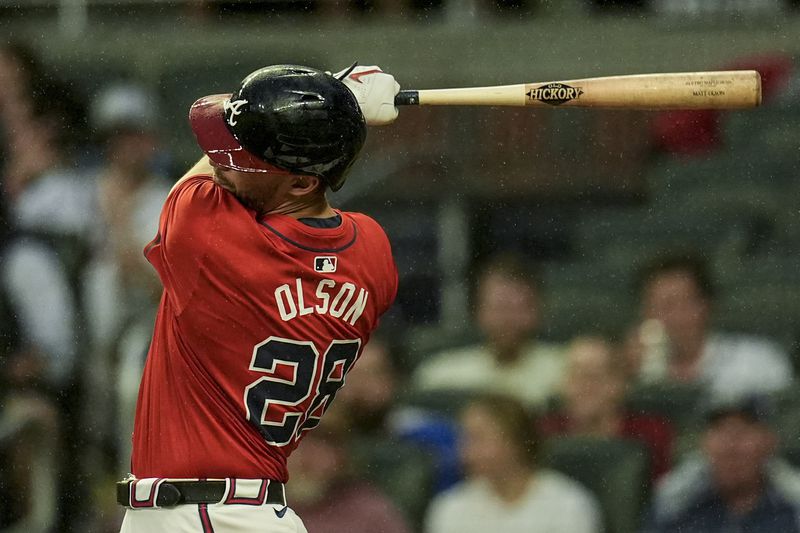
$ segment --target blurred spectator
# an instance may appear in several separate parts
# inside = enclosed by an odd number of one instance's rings
[[[12,235],[3,251],[2,284],[17,317],[22,340],[21,348],[8,371],[18,374],[17,378],[43,381],[58,389],[67,385],[74,369],[78,341],[76,335],[78,307],[75,290],[75,281],[85,256],[85,237],[92,222],[90,182],[68,167],[65,160],[65,142],[59,109],[54,109],[47,103],[35,103],[34,113],[13,132],[9,155],[2,176],[10,201],[9,212]]]
[[[461,417],[462,432],[461,456],[468,479],[433,500],[426,521],[426,533],[483,533],[490,531],[509,533],[578,533],[599,531],[602,527],[599,508],[593,497],[579,484],[560,474],[537,466],[539,442],[532,421],[524,407],[516,400],[500,396],[484,396],[467,406]]]
[[[85,140],[85,108],[79,98],[65,85],[42,68],[32,50],[22,45],[15,44],[4,47],[0,53],[4,94],[1,103],[5,139],[3,164],[1,177],[11,233],[3,248],[0,278],[6,303],[16,318],[18,343],[4,368],[13,386],[29,381],[44,383],[58,391],[68,384],[74,366],[77,346],[76,331],[78,316],[75,281],[84,256],[84,239],[92,222],[90,183],[72,168],[70,153]]]
[[[352,420],[351,427],[354,433],[367,436],[382,435],[386,431],[389,415],[394,406],[395,396],[399,385],[397,372],[387,343],[380,337],[373,335],[359,357],[356,364],[347,376],[347,386],[342,388],[337,397],[337,407],[345,408]]]
[[[456,451],[456,427],[449,419],[422,410],[409,407],[398,407],[396,403],[397,391],[403,386],[393,361],[389,346],[383,339],[373,336],[365,347],[356,364],[347,376],[347,385],[337,394],[337,407],[346,411],[352,421],[349,427],[355,437],[397,440],[420,446],[433,455],[436,471],[435,490],[446,489],[461,478]]]
[[[104,88],[92,102],[90,115],[92,130],[103,151],[104,158],[96,173],[94,198],[98,217],[91,236],[92,254],[82,281],[82,294],[85,305],[88,336],[91,342],[90,360],[85,377],[87,382],[85,419],[90,427],[91,446],[88,450],[100,484],[109,482],[105,477],[118,477],[120,471],[128,472],[134,413],[141,373],[151,336],[151,329],[161,290],[156,273],[144,258],[143,250],[156,234],[161,208],[169,191],[168,181],[158,170],[159,139],[156,121],[158,110],[156,97],[135,83],[113,83]],[[108,514],[116,515],[118,510],[112,500]]]
[[[155,125],[157,109],[153,96],[137,85],[117,85],[106,88],[95,100],[92,107],[92,124],[104,148],[106,158],[98,172],[96,198],[101,223],[94,226],[94,252],[86,283],[88,321],[92,338],[96,345],[106,347],[118,337],[121,328],[145,312],[151,312],[160,297],[159,283],[156,275],[143,256],[142,250],[156,234],[160,210],[169,191],[168,179],[156,173],[155,164],[159,142]]]
[[[765,397],[756,395],[718,401],[708,412],[706,426],[702,442],[702,455],[688,459],[665,478],[656,492],[644,532],[649,533],[670,533],[678,531],[685,533],[719,533],[737,531],[752,533],[790,533],[800,531],[800,473],[773,456],[778,439],[770,424],[772,408]]]
[[[155,235],[160,211],[169,190],[168,180],[158,173],[156,165],[159,145],[156,123],[158,108],[154,96],[136,84],[115,84],[105,88],[93,102],[91,117],[94,131],[104,149],[104,162],[97,172],[96,199],[100,223],[93,226],[93,254],[83,282],[88,327],[93,347],[92,380],[96,388],[108,391],[121,387],[126,390],[139,388],[124,385],[129,381],[138,385],[149,338],[148,333],[139,341],[140,350],[131,349],[124,353],[117,351],[129,335],[139,330],[138,323],[151,325],[160,294],[160,285],[156,275],[141,252]],[[114,428],[122,442],[121,456],[127,458],[135,399],[135,392],[133,397],[117,398],[125,407],[118,415],[122,428]],[[120,358],[125,354],[133,357],[132,362]],[[117,387],[108,387],[116,381]]]
[[[639,285],[644,325],[635,331],[628,344],[628,356],[633,370],[643,382],[670,380],[679,382],[703,384],[712,393],[738,393],[774,391],[785,387],[792,382],[792,369],[787,354],[775,343],[753,336],[718,332],[711,329],[714,292],[706,263],[698,257],[687,255],[665,255],[655,259],[641,272]]]
[[[21,434],[27,443],[37,441],[37,452],[4,458],[15,462],[2,468],[15,468],[22,476],[15,481],[17,502],[25,506],[19,514],[34,517],[50,514],[56,505],[62,513],[55,530],[67,530],[77,523],[63,512],[85,494],[72,481],[79,470],[78,461],[82,438],[77,421],[80,399],[78,361],[83,349],[79,336],[81,317],[77,286],[86,251],[86,236],[93,222],[91,183],[76,170],[73,160],[86,148],[86,112],[82,101],[70,88],[42,67],[31,50],[23,46],[15,45],[1,49],[2,86],[8,91],[2,98],[3,156],[0,176],[10,232],[0,251],[0,305],[14,321],[6,325],[2,372],[4,399],[1,416],[3,420],[27,420],[31,427],[45,428],[46,437]],[[69,484],[69,490],[59,486],[64,497],[56,499],[46,490],[57,481]],[[57,416],[41,415],[52,410]],[[24,524],[41,523],[38,518]]]
[[[0,485],[0,531],[5,533],[24,532],[51,532],[56,523],[58,494],[57,487],[57,477],[59,430],[56,411],[51,404],[36,394],[28,392],[3,395],[0,416],[0,475],[3,481]]]
[[[43,79],[43,70],[36,54],[33,49],[23,43],[15,41],[6,41],[0,45],[0,126],[5,137],[12,135],[18,126],[30,116],[33,107],[34,89],[39,80]]]
[[[30,180],[37,180],[56,166],[62,171],[72,165],[68,153],[76,158],[82,155],[82,148],[87,147],[87,114],[84,100],[72,87],[42,65],[34,49],[22,42],[10,41],[0,47],[0,125],[4,134],[3,187],[6,193],[15,196],[21,194]]]
[[[540,284],[529,260],[515,255],[508,254],[495,256],[482,270],[477,280],[475,320],[477,328],[484,338],[481,344],[445,351],[420,364],[413,377],[414,388],[421,390],[455,389],[470,391],[489,391],[504,392],[515,396],[528,406],[541,406],[557,389],[563,374],[563,356],[561,348],[535,339],[540,322]]]
[[[344,416],[341,412],[328,412],[317,428],[306,434],[301,445],[289,457],[289,467],[293,473],[287,487],[287,498],[291,503],[292,508],[302,519],[309,533],[410,533],[404,517],[391,501],[375,487],[357,477],[348,459],[350,454]]]
[[[650,454],[652,478],[654,480],[666,472],[670,466],[674,434],[672,427],[665,419],[651,415],[642,415],[626,412],[624,402],[628,385],[622,357],[607,340],[596,337],[580,337],[572,341],[567,352],[567,366],[561,396],[563,402],[559,410],[542,418],[539,425],[545,436],[566,435],[627,438],[640,441],[646,446]]]

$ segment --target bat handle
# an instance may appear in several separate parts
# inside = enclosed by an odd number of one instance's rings
[[[419,92],[416,90],[401,90],[395,97],[395,106],[404,105],[419,105]]]

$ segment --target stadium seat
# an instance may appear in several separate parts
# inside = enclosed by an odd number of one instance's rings
[[[636,442],[624,439],[607,439],[584,437],[559,437],[545,442],[542,465],[558,471],[578,481],[595,495],[603,513],[607,533],[634,533],[639,527],[641,513],[648,496],[648,482],[650,457],[644,447]]]
[[[423,449],[409,444],[387,439],[357,439],[353,444],[353,462],[358,472],[371,482],[380,487],[407,517],[412,530],[417,530],[421,526],[427,505],[433,495],[434,477],[434,459]]]
[[[701,406],[704,399],[703,389],[698,385],[664,382],[638,385],[628,392],[626,399],[627,409],[631,412],[639,414],[654,414],[662,416],[671,421],[679,429],[695,425],[699,419]]]
[[[788,388],[773,394],[773,398],[775,409],[775,417],[773,425],[777,432],[779,440],[779,449],[782,455],[796,467],[800,467],[800,383],[795,383]]]
[[[739,286],[728,290],[726,295],[718,301],[715,323],[722,329],[768,336],[785,345],[789,343],[797,325],[797,316],[800,316],[800,286],[796,283],[772,283],[765,281],[760,284],[751,284]]]
[[[471,391],[452,389],[454,390],[429,390],[421,391],[413,390],[407,391],[401,395],[398,401],[399,405],[416,408],[438,415],[453,419],[457,417],[460,412],[474,397],[475,393]]]
[[[635,308],[627,290],[603,290],[599,287],[593,290],[589,287],[578,288],[550,287],[543,308],[543,335],[549,340],[565,342],[577,334],[599,334],[611,336],[624,329],[631,319],[631,311]]]
[[[570,262],[547,262],[542,264],[543,281],[548,294],[554,292],[563,287],[577,287],[595,290],[599,288],[615,290],[624,290],[629,288],[631,269],[622,269],[603,263],[595,262],[591,257],[580,261]]]
[[[697,385],[665,382],[639,385],[630,390],[626,398],[626,407],[629,412],[641,414],[654,414],[665,418],[670,421],[675,429],[676,440],[673,445],[673,459],[677,460],[693,450],[697,444],[702,426],[702,407],[706,398],[701,387]]]
[[[59,443],[52,438],[58,429],[55,412],[38,397],[19,394],[4,398],[0,412],[0,475],[4,481],[0,487],[0,531],[52,531],[57,519],[58,486],[59,482],[56,466],[60,451]],[[25,457],[26,464],[15,464],[21,457]],[[23,488],[24,492],[15,491],[14,488]]]

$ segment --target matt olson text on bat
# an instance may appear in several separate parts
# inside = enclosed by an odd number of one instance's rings
[[[725,91],[715,90],[694,90],[692,92],[693,96],[703,97],[704,96],[723,96],[726,94]]]

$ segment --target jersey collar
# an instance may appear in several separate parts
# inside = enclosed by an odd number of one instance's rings
[[[333,228],[321,228],[309,226],[291,216],[280,214],[268,214],[259,219],[259,223],[270,233],[280,238],[290,244],[304,250],[317,253],[334,253],[343,251],[353,245],[357,238],[357,227],[351,219],[342,215],[339,210],[335,210],[342,218],[341,224]]]

